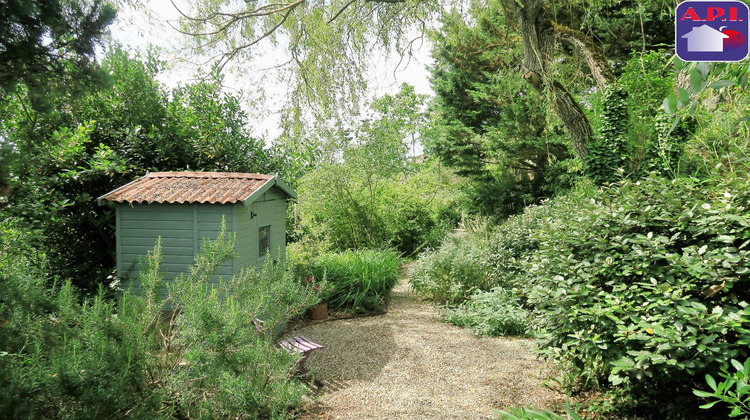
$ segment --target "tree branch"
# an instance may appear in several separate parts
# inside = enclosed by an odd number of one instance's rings
[[[352,4],[356,2],[358,0],[351,0],[340,9],[332,18],[327,21],[327,24],[329,24],[333,22],[336,19]]]
[[[605,58],[599,51],[597,47],[591,39],[581,32],[552,22],[552,26],[556,36],[560,40],[570,45],[576,50],[581,53],[589,68],[594,79],[599,87],[603,89],[610,85],[614,81],[614,77],[610,70],[607,62]]]
[[[216,29],[208,32],[196,32],[186,31],[176,27],[169,22],[168,23],[173,29],[182,34],[190,36],[210,36],[229,31],[230,27],[240,22],[244,19],[255,17],[268,16],[281,13],[295,8],[306,0],[299,0],[289,3],[270,3],[252,10],[248,10],[231,14],[221,13],[213,13],[207,17],[197,18],[188,16],[178,9],[177,9],[182,16],[191,21],[207,24],[212,19],[221,16],[229,19],[221,22]],[[260,39],[267,37],[269,35],[263,35]],[[288,17],[287,13],[284,18]],[[278,27],[273,27],[274,30]]]

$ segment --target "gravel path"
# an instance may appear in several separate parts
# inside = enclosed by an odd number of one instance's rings
[[[313,401],[302,407],[300,419],[438,419],[464,419],[497,418],[493,410],[521,405],[547,407],[564,400],[563,396],[542,386],[549,373],[550,366],[536,358],[530,350],[533,344],[530,340],[499,338],[477,338],[469,331],[442,322],[431,304],[419,301],[409,289],[406,281],[402,280],[393,293],[387,314],[373,317],[322,322],[296,330],[292,334],[303,335],[326,348],[313,352],[306,365],[324,385],[318,390]]]

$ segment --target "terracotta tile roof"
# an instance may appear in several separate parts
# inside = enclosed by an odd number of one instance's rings
[[[104,195],[98,199],[124,203],[218,203],[225,204],[245,201],[253,193],[275,177],[270,175],[242,173],[206,172],[153,172]]]

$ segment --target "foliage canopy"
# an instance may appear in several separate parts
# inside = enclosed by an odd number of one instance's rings
[[[80,78],[90,78],[94,72],[93,60],[95,44],[100,43],[108,25],[114,21],[116,11],[109,0],[83,0],[75,1],[53,0],[12,0],[4,2],[0,9],[0,91],[6,94],[13,91],[19,83],[29,90],[33,105],[40,106],[51,84],[60,87],[66,84],[79,85]]]

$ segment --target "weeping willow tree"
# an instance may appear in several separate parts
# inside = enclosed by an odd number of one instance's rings
[[[322,0],[261,1],[190,0],[188,6],[179,10],[182,16],[178,30],[189,36],[196,50],[217,52],[216,63],[220,69],[231,61],[252,59],[262,52],[264,44],[284,53],[286,60],[273,65],[284,65],[291,70],[290,82],[292,94],[289,99],[287,121],[297,121],[306,112],[312,112],[317,120],[332,119],[342,109],[355,110],[367,85],[366,68],[374,50],[396,52],[402,57],[409,56],[427,28],[436,25],[442,12],[455,7],[483,7],[478,1],[470,5],[434,0]],[[594,86],[603,88],[613,81],[611,66],[601,49],[607,38],[612,45],[640,32],[645,49],[647,34],[644,18],[653,21],[674,6],[670,1],[648,2],[633,0],[485,0],[499,2],[506,16],[507,25],[521,35],[518,40],[523,46],[522,72],[526,81],[545,96],[570,135],[575,153],[585,160],[593,131],[579,102],[555,69],[555,60],[578,59],[585,66]],[[612,18],[604,26],[597,14]]]

